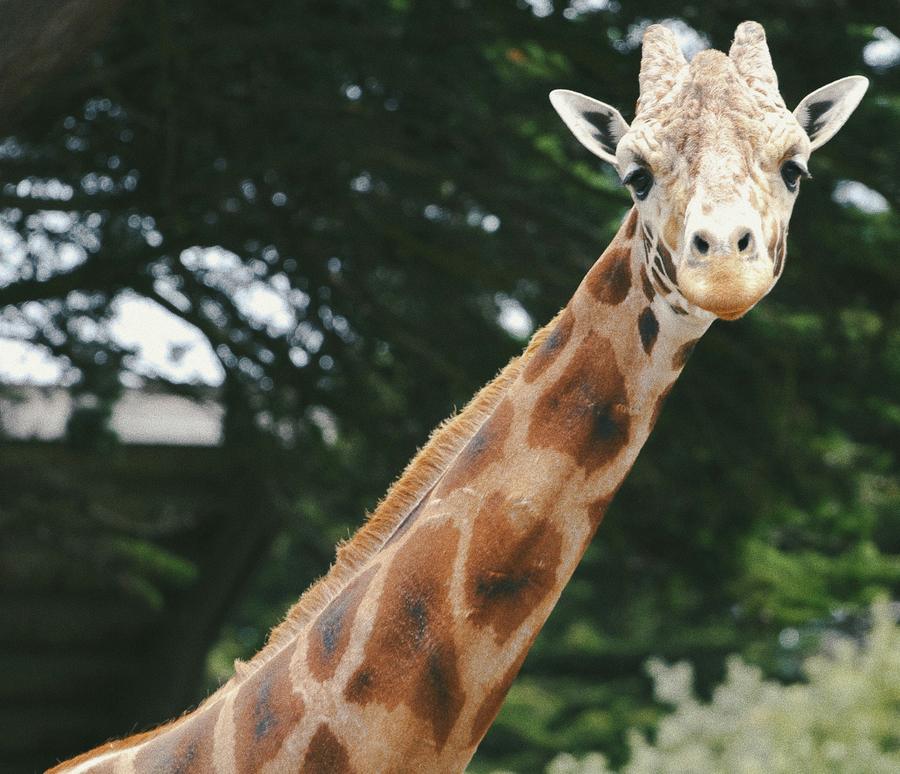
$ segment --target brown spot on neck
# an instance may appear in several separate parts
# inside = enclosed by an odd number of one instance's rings
[[[534,447],[551,448],[573,457],[576,463],[590,474],[611,463],[628,443],[631,423],[627,407],[628,401],[624,378],[617,364],[613,347],[607,338],[591,330],[572,358],[571,362],[558,380],[541,395],[536,404],[529,423],[528,443]]]
[[[276,757],[288,735],[297,725],[304,712],[304,705],[300,696],[294,693],[289,671],[293,647],[287,646],[269,660],[260,666],[239,685],[234,703],[235,743],[235,766],[237,774],[248,774],[259,771],[265,763]]]
[[[682,345],[675,353],[672,360],[672,368],[677,371],[679,371],[684,367],[686,363],[700,339],[698,338],[689,341]]]
[[[637,208],[636,207],[632,207],[626,218],[624,226],[624,237],[629,240],[633,238],[636,232],[638,221],[639,220]]]
[[[656,342],[659,331],[659,323],[651,307],[649,306],[642,310],[638,319],[638,326],[639,334],[642,346],[646,354],[650,355]]]
[[[531,383],[544,373],[549,366],[556,360],[571,336],[574,326],[575,318],[571,308],[567,307],[562,313],[556,325],[531,357],[523,372],[523,377],[526,383]]]
[[[621,244],[613,242],[586,276],[585,281],[587,287],[592,296],[603,304],[617,305],[624,301],[631,287],[630,243]]]
[[[376,564],[369,568],[340,592],[319,615],[311,627],[309,632],[306,652],[306,661],[312,675],[321,682],[333,676],[342,657],[348,646],[353,625],[358,608],[372,579],[380,566]]]
[[[514,414],[513,405],[509,398],[504,398],[493,413],[484,423],[464,448],[437,484],[435,496],[441,498],[461,487],[469,484],[493,462],[499,460],[502,456],[504,443],[509,434]]]
[[[561,557],[562,537],[551,521],[543,518],[535,519],[523,530],[510,515],[516,506],[498,492],[494,492],[486,498],[475,519],[465,570],[465,592],[470,611],[467,617],[476,626],[490,626],[493,630],[497,644],[501,645],[519,628],[535,609],[556,588],[556,571]]]
[[[326,723],[322,723],[317,728],[311,739],[304,758],[300,774],[352,774],[348,752],[345,747],[337,737],[330,729]]]
[[[374,627],[365,648],[363,661],[347,683],[343,694],[348,701],[363,705],[375,701],[391,710],[403,702],[429,729],[432,742],[439,750],[443,748],[463,707],[465,698],[458,667],[449,590],[454,557],[458,549],[459,531],[451,522],[445,520],[438,523],[425,522],[416,527],[415,538],[405,543],[390,566],[380,600]],[[422,735],[421,730],[410,729],[409,740],[419,740]],[[422,740],[409,743],[429,744]]]

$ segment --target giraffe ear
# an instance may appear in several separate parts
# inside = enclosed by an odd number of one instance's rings
[[[617,163],[615,154],[617,145],[629,128],[628,124],[617,110],[604,103],[573,91],[558,89],[549,93],[550,101],[565,123],[579,141],[589,150],[600,158],[615,166]]]
[[[804,98],[794,111],[794,115],[808,136],[811,142],[811,150],[815,150],[823,145],[837,133],[859,104],[868,87],[869,80],[862,76],[849,76],[833,82],[816,90]]]

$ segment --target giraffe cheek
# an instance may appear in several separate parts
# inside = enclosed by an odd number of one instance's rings
[[[684,220],[683,215],[680,219],[672,215],[667,220],[662,233],[666,246],[677,254],[680,250],[681,241],[681,237],[684,227],[683,222]]]

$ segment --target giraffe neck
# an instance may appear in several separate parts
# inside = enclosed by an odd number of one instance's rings
[[[677,308],[649,282],[648,269],[655,260],[640,237],[636,211],[632,211],[614,240],[579,286],[573,298],[530,354],[493,412],[373,561],[367,590],[355,615],[353,644],[349,646],[335,677],[348,727],[377,728],[379,737],[358,760],[376,762],[375,770],[409,767],[439,771],[462,771],[490,724],[534,640],[580,560],[614,494],[629,471],[691,349],[711,322]],[[358,752],[358,740],[346,735],[349,749]]]
[[[194,713],[146,741],[91,759],[113,771],[143,771],[162,764],[183,771],[254,772],[269,762],[274,768],[307,771],[462,771],[495,716],[526,655],[588,545],[612,497],[628,473],[692,347],[711,323],[678,307],[651,274],[656,257],[634,210],[556,320],[537,336],[519,365],[509,373],[487,415],[454,457],[413,500],[411,508],[323,606],[251,673],[222,689]]]

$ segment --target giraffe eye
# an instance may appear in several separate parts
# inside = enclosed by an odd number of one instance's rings
[[[788,160],[781,166],[781,176],[787,188],[790,192],[797,192],[799,181],[800,177],[809,177],[809,172],[805,167],[796,161],[792,160]]]
[[[652,187],[654,180],[652,173],[646,167],[636,167],[625,176],[623,183],[631,188],[638,200],[642,200],[646,199]]]

